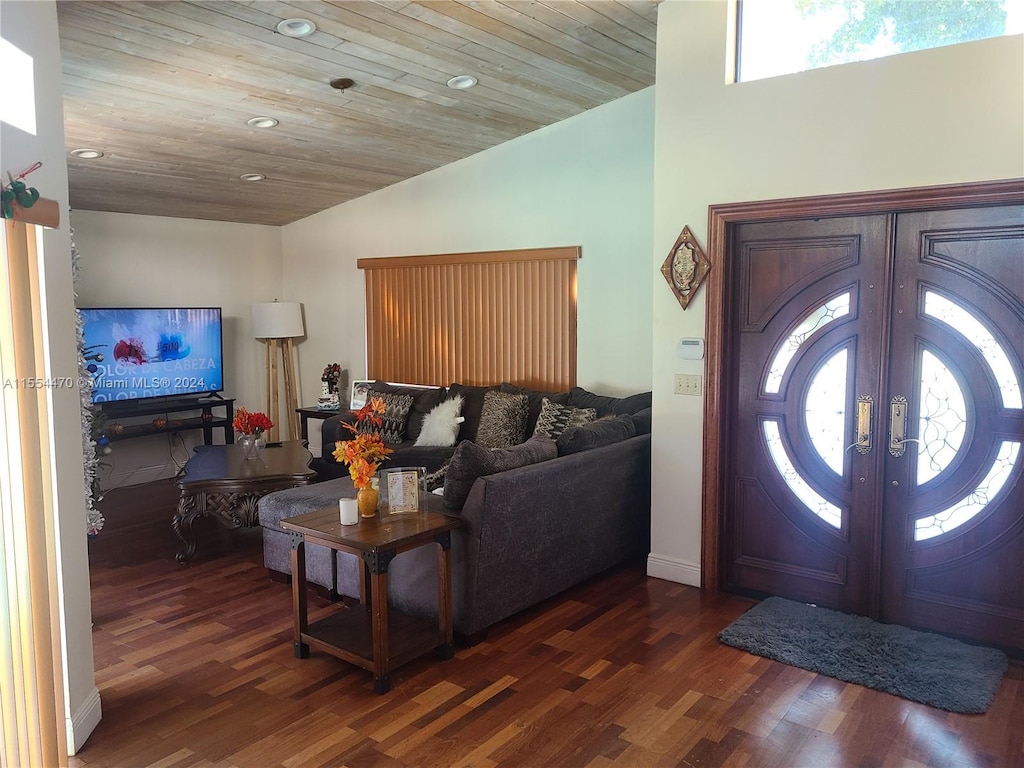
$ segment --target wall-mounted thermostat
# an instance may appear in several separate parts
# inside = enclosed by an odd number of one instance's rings
[[[704,339],[700,338],[682,338],[678,340],[677,349],[678,355],[681,359],[694,360],[698,360],[703,359],[705,346]]]

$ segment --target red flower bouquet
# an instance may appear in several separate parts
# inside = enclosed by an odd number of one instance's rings
[[[237,411],[233,421],[233,427],[235,431],[242,434],[260,436],[264,431],[272,429],[274,424],[267,415],[261,412],[249,412],[247,409],[240,407]]]

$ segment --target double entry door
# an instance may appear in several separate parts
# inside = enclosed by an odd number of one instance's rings
[[[725,386],[732,416],[725,434],[725,500],[720,548],[723,586],[736,591],[777,595],[987,643],[1024,649],[1024,405],[1024,207],[1000,207],[738,224],[729,243],[734,278],[728,289],[726,345],[733,374]]]

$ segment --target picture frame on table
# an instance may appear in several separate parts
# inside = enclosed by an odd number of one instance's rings
[[[408,466],[383,469],[378,472],[380,486],[387,500],[388,514],[396,514],[418,512],[420,508],[420,496],[425,490],[425,479],[426,471],[425,467]]]
[[[351,384],[350,401],[349,408],[354,411],[361,409],[366,404],[369,391],[373,383],[373,380],[354,380]]]

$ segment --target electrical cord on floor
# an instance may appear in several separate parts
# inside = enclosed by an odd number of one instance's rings
[[[182,433],[168,433],[168,447],[170,460],[174,465],[176,470],[175,477],[179,477],[182,473],[187,462],[190,456],[189,449],[181,434]],[[179,444],[182,452],[184,453],[184,458],[179,458],[175,456],[175,441]]]

